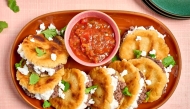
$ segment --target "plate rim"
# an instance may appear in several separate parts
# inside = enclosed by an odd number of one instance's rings
[[[142,13],[138,12],[129,11],[119,10],[98,10],[96,11],[101,11],[107,13],[105,14],[111,13],[118,14],[116,13],[125,14],[129,14],[144,17],[152,20],[160,24],[165,28],[168,33],[172,35],[171,37],[174,42],[176,49],[177,47],[176,51],[180,54],[178,54],[178,58],[181,60],[178,60],[178,64],[180,65],[177,70],[178,70],[178,77],[176,77],[176,81],[177,83],[173,86],[171,91],[169,92],[167,97],[160,103],[156,106],[155,107],[157,108],[161,106],[167,102],[170,97],[171,97],[178,85],[180,79],[182,66],[182,61],[180,49],[176,39],[173,34],[165,24],[164,24],[156,18],[147,14]],[[16,87],[16,89],[21,97],[29,104],[35,108],[38,108],[27,100],[21,93],[21,92],[17,86],[17,81],[14,80],[14,76],[12,72],[13,72],[13,66],[10,66],[16,64],[12,62],[12,60],[14,52],[14,46],[18,46],[15,44],[19,37],[26,28],[30,24],[38,19],[42,18],[51,14],[51,16],[54,15],[58,14],[71,13],[78,13],[87,10],[66,10],[64,11],[58,11],[46,13],[38,16],[34,18],[25,24],[24,26],[19,32],[16,36],[14,40],[14,44],[13,42],[11,46],[11,51],[9,56],[9,63],[10,67],[9,67],[11,75],[12,82],[14,83],[14,87]]]

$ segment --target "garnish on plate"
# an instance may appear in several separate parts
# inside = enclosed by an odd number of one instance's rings
[[[123,94],[128,96],[132,96],[133,95],[129,92],[128,87],[125,87],[122,92]]]
[[[45,51],[40,49],[41,48],[36,47],[36,52],[38,57],[39,55],[39,57],[44,55],[45,54],[47,53]]]
[[[29,80],[29,84],[33,85],[37,83],[38,82],[40,78],[38,74],[34,73],[33,72],[30,76]]]
[[[136,58],[139,58],[142,52],[143,51],[137,50],[133,50],[133,52]]]
[[[20,68],[22,65],[22,61],[23,63],[24,59],[21,59],[19,63],[15,63],[15,66],[17,70],[19,66]]]
[[[42,33],[43,33],[48,40],[52,39],[53,37],[57,35],[56,29],[47,29],[41,32]]]
[[[95,85],[90,87],[89,87],[85,89],[85,93],[88,94],[89,94],[91,90],[97,88],[97,86]]]
[[[162,60],[162,64],[166,67],[170,66],[168,65],[173,65],[173,67],[176,63],[173,57],[172,56],[168,56],[166,57]]]
[[[50,102],[46,100],[45,100],[43,104],[43,108],[47,108],[51,106]]]
[[[62,85],[63,83],[65,87],[63,91],[64,92],[65,92],[70,88],[70,84],[67,82],[63,80],[62,81]]]

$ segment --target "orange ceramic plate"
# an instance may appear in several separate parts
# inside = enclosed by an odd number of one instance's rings
[[[181,56],[180,52],[179,47],[175,38],[171,32],[163,23],[156,19],[150,16],[143,14],[134,12],[124,11],[103,11],[113,18],[115,20],[121,31],[121,35],[131,26],[153,26],[161,33],[166,35],[165,40],[170,49],[170,53],[174,58],[177,64],[174,68],[170,74],[169,83],[165,94],[163,94],[161,98],[155,102],[149,103],[140,104],[138,108],[139,109],[145,109],[158,108],[168,100],[175,90],[179,80],[181,72],[181,65],[182,67],[181,60]],[[29,22],[20,32],[16,38],[13,45],[12,44],[12,48],[10,56],[10,67],[12,78],[12,79],[17,90],[24,100],[28,103],[35,108],[42,108],[42,103],[44,102],[34,99],[33,99],[27,96],[22,89],[16,79],[16,74],[15,63],[19,62],[21,58],[20,57],[17,52],[18,45],[22,42],[24,38],[31,34],[35,34],[37,29],[39,29],[39,25],[43,22],[48,26],[51,22],[52,23],[58,28],[56,29],[60,29],[67,25],[71,18],[83,10],[79,10],[77,11],[64,11],[49,13],[38,17]],[[74,67],[82,70],[86,72],[88,72],[91,68],[80,65],[70,58],[69,59],[67,65],[64,67],[70,68]]]

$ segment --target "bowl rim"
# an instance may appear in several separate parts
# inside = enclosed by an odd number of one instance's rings
[[[79,13],[72,18],[67,25],[67,27],[65,31],[64,38],[65,45],[67,50],[69,54],[74,60],[80,64],[82,64],[82,65],[91,67],[100,66],[105,64],[109,62],[116,54],[119,48],[120,44],[120,38],[121,38],[118,25],[116,23],[110,16],[103,12],[94,10],[86,10],[88,11],[83,11]],[[100,18],[107,22],[108,23],[109,23],[112,28],[114,32],[114,35],[116,42],[115,46],[110,55],[103,60],[103,61],[96,63],[87,62],[82,60],[75,55],[72,50],[69,44],[69,41],[70,33],[74,25],[83,18],[87,18],[85,17],[95,17]]]

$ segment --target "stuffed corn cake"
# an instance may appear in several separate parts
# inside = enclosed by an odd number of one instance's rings
[[[90,106],[91,109],[118,109],[120,105],[123,101],[123,97],[122,90],[126,85],[124,80],[118,73],[118,72],[111,68],[101,67],[96,67],[91,70],[89,74],[93,80],[92,83],[92,84],[97,86],[98,87],[96,91],[92,95],[92,99],[94,99],[95,103]]]
[[[149,94],[148,99],[144,102],[152,102],[159,99],[162,95],[165,87],[166,87],[167,82],[167,78],[166,74],[160,66],[150,59],[148,58],[140,57],[142,58],[129,60],[130,64],[131,63],[141,71],[145,77],[145,80],[147,92],[149,92]]]
[[[134,54],[134,50],[140,50],[138,51],[143,52],[139,55],[146,56],[151,55],[155,55],[155,57],[157,60],[161,60],[167,56],[169,52],[169,48],[165,42],[164,38],[165,36],[160,33],[151,26],[147,29],[143,27],[136,27],[131,30],[127,31],[127,34],[125,34],[124,38],[121,44],[119,51],[119,56],[121,59],[125,59],[127,60],[136,58]]]
[[[126,85],[126,86],[128,90],[128,95],[127,93],[124,97],[124,100],[122,104],[120,105],[119,109],[130,109],[137,108],[139,104],[143,102],[146,98],[146,89],[144,81],[144,77],[141,73],[137,68],[127,61],[125,60],[121,60],[123,61],[115,61],[109,65],[109,67],[114,69],[119,72],[122,77],[124,78]]]
[[[74,69],[65,69],[65,73],[62,77],[62,81],[64,81],[71,85],[70,86],[67,90],[68,91],[64,91],[65,87],[66,89],[66,84],[65,86],[63,90],[62,89],[64,96],[64,98],[59,97],[51,98],[50,101],[51,105],[57,109],[83,109],[90,105],[94,103],[93,99],[91,98],[91,94],[89,93],[85,93],[86,88],[92,86],[92,80],[89,75],[88,76],[85,72],[81,71],[78,69],[72,68]]]

